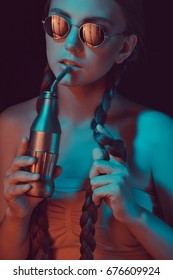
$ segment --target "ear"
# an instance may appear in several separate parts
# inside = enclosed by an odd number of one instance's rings
[[[132,53],[137,43],[137,36],[135,34],[131,34],[133,35],[130,35],[124,38],[124,39],[118,54],[117,55],[115,61],[115,63],[120,64],[124,62]]]

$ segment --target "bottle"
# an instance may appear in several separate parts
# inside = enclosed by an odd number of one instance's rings
[[[58,158],[61,130],[59,122],[57,115],[57,96],[55,88],[56,84],[72,69],[69,65],[56,79],[52,85],[50,91],[44,91],[37,101],[37,106],[38,114],[31,127],[30,132],[28,151],[27,153],[28,155],[36,158],[38,160],[33,165],[27,168],[28,171],[34,173],[39,173],[41,178],[37,181],[31,183],[32,187],[26,194],[30,196],[45,198],[51,197],[54,192],[54,187],[53,174]]]

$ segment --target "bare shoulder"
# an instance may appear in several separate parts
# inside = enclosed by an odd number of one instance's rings
[[[35,117],[36,115],[35,105],[36,103],[36,98],[34,98],[29,100],[10,107],[3,111],[0,115],[0,129],[1,133],[8,133],[8,135],[15,135],[19,134],[23,132],[24,133]]]
[[[116,123],[121,135],[126,143],[129,153],[133,158],[133,160],[138,167],[142,170],[155,170],[155,175],[160,169],[162,164],[166,166],[166,162],[172,162],[173,146],[173,118],[169,116],[162,112],[157,111],[142,105],[134,102],[127,99],[122,96],[118,96],[114,104],[113,122]],[[116,116],[118,110],[120,115]],[[170,175],[173,171],[171,169]],[[116,110],[117,107],[120,109]],[[168,167],[173,166],[172,164]]]
[[[159,141],[159,139],[163,141],[164,139],[171,138],[173,137],[173,118],[169,116],[162,112],[157,111],[148,109],[148,110],[143,111],[139,114],[137,122],[137,129],[139,129],[139,132],[146,134],[146,137],[154,141]]]
[[[128,127],[130,125],[135,125],[136,134],[137,138],[139,136],[155,141],[153,140],[158,140],[158,136],[167,137],[171,136],[173,132],[173,118],[169,116],[162,112],[154,110],[145,106],[130,100],[118,94],[117,96],[116,103],[114,106],[114,112],[119,110],[119,117],[115,116],[114,117],[114,119],[118,119],[118,121],[122,121],[126,123]],[[115,115],[117,113],[112,113]]]
[[[0,119],[1,121],[8,120],[6,121],[12,120],[14,121],[21,120],[21,117],[25,118],[23,119],[30,117],[28,118],[32,117],[33,114],[36,114],[36,110],[35,109],[37,98],[34,98],[26,101],[12,106],[3,111],[0,115]]]
[[[3,166],[6,161],[10,161],[14,156],[19,145],[21,141],[22,137],[29,137],[30,129],[30,127],[36,115],[35,105],[36,99],[32,99],[25,102],[10,107],[1,113],[0,118],[0,152],[1,164],[0,168]]]
[[[173,140],[173,118],[166,114],[162,112],[148,108],[144,107],[145,108],[139,109],[138,113],[135,117],[135,132],[136,130],[134,141],[134,146],[138,155],[140,156],[142,152],[142,158],[146,157],[148,165],[153,164],[156,166],[162,157],[162,161],[169,157],[170,153],[173,153],[173,144],[172,146]]]

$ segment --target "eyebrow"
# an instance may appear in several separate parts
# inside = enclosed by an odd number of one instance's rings
[[[99,17],[96,16],[92,17],[87,17],[82,20],[84,22],[90,21],[95,22],[101,21],[109,24],[110,24],[112,27],[113,23],[110,19],[103,17]],[[54,8],[50,10],[50,13],[60,14],[66,17],[71,19],[71,16],[66,12],[58,8]]]

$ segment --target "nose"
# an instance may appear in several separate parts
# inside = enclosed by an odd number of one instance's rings
[[[72,26],[70,31],[67,37],[66,38],[65,43],[65,47],[68,52],[73,53],[80,53],[83,49],[83,45],[78,35],[78,30],[80,29],[76,26]]]

